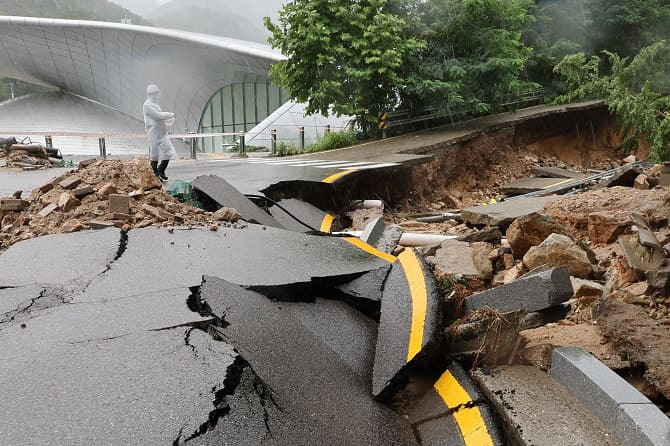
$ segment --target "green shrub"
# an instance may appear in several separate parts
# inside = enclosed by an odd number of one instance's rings
[[[344,131],[340,132],[330,132],[325,134],[321,140],[311,145],[307,148],[309,152],[319,152],[328,150],[332,150],[344,147],[348,147],[356,144],[356,136],[354,132],[348,131]]]

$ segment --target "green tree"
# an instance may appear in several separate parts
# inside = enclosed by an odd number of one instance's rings
[[[604,50],[612,52],[624,57],[632,57],[644,47],[670,37],[670,1],[666,0],[587,0],[586,5],[590,22],[589,30],[592,37],[591,48],[593,52],[597,54]]]
[[[646,136],[651,145],[653,159],[657,161],[670,160],[670,42],[662,41],[643,49],[631,60],[610,52],[605,52],[612,67],[612,75],[601,75],[600,68],[602,62],[600,57],[594,56],[589,58],[583,52],[568,56],[556,66],[555,71],[564,79],[568,92],[558,98],[558,102],[571,102],[576,100],[597,99],[604,98],[610,110],[617,116],[619,125],[624,135],[630,135],[624,143],[624,147],[636,148],[642,135]]]
[[[287,89],[294,100],[307,103],[308,114],[332,112],[354,116],[363,129],[367,129],[377,120],[377,113],[396,106],[401,89],[406,82],[401,74],[403,65],[408,56],[422,45],[417,40],[405,35],[406,23],[397,15],[386,11],[388,0],[295,0],[286,4],[280,12],[278,24],[272,23],[269,18],[265,18],[265,24],[272,34],[269,42],[283,53],[287,58],[273,66],[272,73],[278,83]]]
[[[411,68],[412,73],[406,92],[410,99],[414,97],[433,104],[437,101],[445,108],[456,108],[472,113],[481,113],[491,111],[509,95],[528,88],[529,84],[519,79],[532,50],[522,43],[522,32],[532,18],[526,13],[532,2],[525,0],[427,0],[421,13],[424,29],[420,30],[427,43],[414,57]]]

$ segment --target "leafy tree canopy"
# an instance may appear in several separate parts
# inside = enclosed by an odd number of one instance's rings
[[[588,57],[583,52],[565,57],[555,68],[556,73],[560,75],[566,84],[567,93],[558,98],[558,102],[570,102],[579,100],[604,98],[609,108],[617,116],[622,132],[630,136],[623,145],[637,149],[641,135],[647,136],[652,148],[652,157],[657,161],[670,160],[670,41],[661,41],[642,50],[632,61],[610,52],[604,52],[612,67],[612,74],[604,75],[600,73],[601,58],[597,56]]]
[[[296,0],[286,4],[280,12],[279,23],[272,23],[268,17],[264,21],[272,35],[269,42],[288,58],[272,67],[272,72],[280,84],[289,91],[293,99],[307,103],[307,113],[327,113],[331,110],[337,114],[353,115],[364,128],[376,121],[378,112],[389,109],[397,103],[399,92],[405,81],[401,75],[401,67],[408,56],[422,45],[418,41],[403,34],[405,23],[399,16],[385,11],[388,0]]]

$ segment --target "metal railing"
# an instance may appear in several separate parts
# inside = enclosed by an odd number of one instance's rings
[[[190,146],[190,159],[197,159],[198,152],[197,141],[207,138],[218,138],[233,139],[233,143],[224,142],[221,147],[223,152],[233,149],[241,154],[245,154],[249,140],[260,140],[265,143],[269,142],[268,150],[273,154],[277,153],[278,143],[284,141],[297,142],[300,149],[306,149],[306,126],[292,127],[296,129],[297,138],[279,139],[277,128],[273,128],[268,131],[254,133],[250,132],[234,132],[200,133],[191,132],[178,134],[169,134],[168,137],[173,140],[180,140]],[[38,131],[16,130],[0,130],[0,135],[28,137],[43,137],[45,147],[53,147],[59,137],[70,138],[97,139],[98,155],[104,159],[108,158],[108,141],[116,139],[127,140],[147,140],[147,135],[143,133],[87,132],[75,131]],[[322,135],[329,134],[332,130],[331,124],[322,126],[308,126],[321,129]],[[208,153],[201,149],[200,153]],[[315,131],[317,138],[319,132]]]
[[[456,123],[461,118],[470,114],[469,110],[460,107],[456,108],[443,107],[439,105],[432,105],[421,108],[397,110],[383,114],[385,117],[385,125],[379,125],[383,132],[383,138],[386,129],[444,118],[449,118],[452,124]],[[544,102],[545,93],[545,89],[538,89],[512,95],[508,95],[499,103],[494,105],[506,108],[513,106],[529,105],[535,103],[540,104]]]

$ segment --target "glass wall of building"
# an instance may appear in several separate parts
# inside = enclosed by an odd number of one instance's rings
[[[202,117],[199,132],[204,133],[228,133],[249,131],[266,118],[288,100],[288,96],[285,91],[269,82],[242,82],[227,86],[218,91],[211,99],[205,109]],[[230,136],[220,137],[202,138],[199,142],[199,150],[206,152],[222,152],[226,147],[235,145],[237,138]]]

